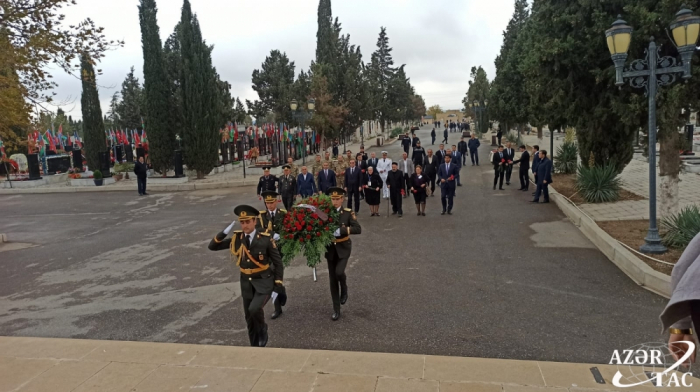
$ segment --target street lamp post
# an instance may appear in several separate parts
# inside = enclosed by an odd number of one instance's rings
[[[656,206],[656,100],[657,86],[666,86],[674,83],[679,73],[683,79],[689,79],[691,75],[691,63],[700,29],[700,17],[693,15],[689,9],[683,8],[676,15],[676,19],[669,26],[672,33],[674,43],[681,57],[680,65],[675,57],[670,56],[658,57],[658,49],[652,36],[650,40],[645,59],[638,59],[633,61],[628,69],[624,71],[624,66],[627,59],[631,38],[632,28],[623,21],[620,16],[605,33],[607,43],[616,71],[616,85],[621,86],[625,83],[623,79],[629,79],[630,86],[637,88],[646,88],[645,93],[648,97],[649,189],[649,227],[645,242],[640,248],[641,252],[651,254],[662,254],[668,250],[662,245],[657,225]]]
[[[313,113],[315,109],[315,101],[313,98],[309,98],[307,105],[308,111],[304,111],[298,107],[298,104],[296,100],[291,100],[290,107],[292,111],[293,117],[297,122],[301,123],[302,133],[302,139],[303,143],[302,150],[302,164],[305,165],[306,149],[305,123],[313,117]]]
[[[477,125],[478,133],[481,134],[483,133],[483,112],[487,110],[488,102],[487,98],[482,102],[475,100],[470,104],[470,108],[474,109],[475,115],[475,121],[478,117],[478,123],[476,120],[475,122]]]

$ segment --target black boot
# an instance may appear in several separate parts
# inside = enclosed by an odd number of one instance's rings
[[[261,331],[259,339],[259,347],[266,347],[266,346],[268,342],[268,338],[267,325],[265,324]]]
[[[340,317],[340,310],[336,311],[335,310],[333,314],[332,315],[332,319],[333,321],[337,321]]]

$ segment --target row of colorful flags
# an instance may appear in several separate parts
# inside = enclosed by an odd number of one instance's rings
[[[260,125],[252,126],[245,129],[245,134],[254,137],[257,141],[262,133],[268,138],[276,137],[281,141],[291,142],[295,138],[301,138],[301,132],[294,133],[290,131],[288,125],[284,123],[276,124],[267,123]],[[239,136],[237,124],[235,123],[229,123],[220,133],[228,133],[229,140],[238,140]],[[311,131],[306,134],[312,138],[310,139],[319,142],[320,137],[315,131]]]
[[[105,130],[106,141],[108,147],[121,144],[129,144],[133,143],[136,147],[137,146],[148,144],[147,135],[145,130],[140,131],[140,135],[138,130],[111,130]]]
[[[38,131],[30,132],[27,137],[30,145],[34,144],[39,147],[41,154],[47,149],[51,151],[55,151],[58,149],[64,149],[70,137],[63,133],[62,126],[59,126],[59,130],[56,132],[49,130],[42,134]],[[73,139],[73,143],[78,144],[82,149],[82,141],[78,134],[74,130]],[[28,152],[32,154],[32,151]]]

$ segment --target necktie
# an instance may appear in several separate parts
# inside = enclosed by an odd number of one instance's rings
[[[250,248],[251,242],[251,240],[250,235],[246,235],[245,244],[246,242],[246,248]]]
[[[327,178],[328,174],[328,171],[326,170],[324,170],[325,175]]]
[[[351,175],[355,174],[354,173],[354,168],[351,168]]]
[[[272,211],[270,211],[271,219],[274,219],[274,212]]]

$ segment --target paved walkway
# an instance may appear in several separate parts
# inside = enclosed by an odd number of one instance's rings
[[[201,391],[263,392],[267,391],[362,392],[577,392],[613,389],[611,379],[617,370],[617,366],[436,356],[307,350],[109,341],[0,337],[0,391],[35,392],[123,392],[196,390]],[[604,384],[597,383],[589,369],[596,366],[605,380]],[[640,387],[647,392],[657,390],[647,387]]]

